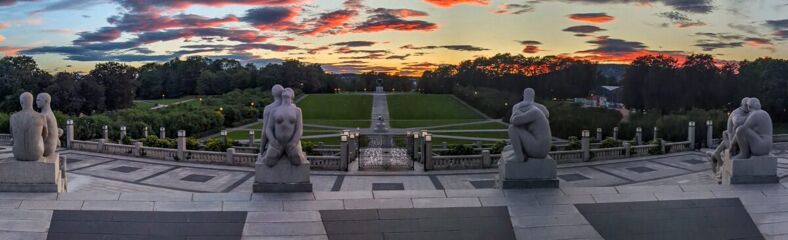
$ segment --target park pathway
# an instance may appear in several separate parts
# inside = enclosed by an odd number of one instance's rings
[[[359,162],[358,166],[360,170],[376,169],[377,170],[398,170],[396,169],[406,170],[412,168],[412,162],[407,155],[405,149],[396,147],[392,135],[387,135],[389,128],[390,119],[389,114],[386,93],[375,93],[373,96],[371,123],[370,127],[375,133],[368,135],[368,143],[366,148],[360,149]]]

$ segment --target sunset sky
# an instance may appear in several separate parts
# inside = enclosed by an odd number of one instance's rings
[[[660,53],[678,56],[694,53],[707,53],[723,60],[741,60],[761,57],[788,58],[788,0],[525,0],[515,1],[491,0],[161,0],[0,0],[0,56],[31,55],[47,71],[88,71],[98,62],[119,61],[138,66],[150,61],[159,62],[178,57],[197,55],[228,57],[260,65],[290,59],[323,64],[325,70],[332,72],[360,72],[373,70],[412,75],[440,64],[454,64],[480,56],[491,56],[497,53],[522,54],[526,56],[564,55],[609,63],[626,63],[643,54]]]

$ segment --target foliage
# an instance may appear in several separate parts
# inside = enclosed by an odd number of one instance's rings
[[[608,148],[621,147],[622,143],[621,141],[616,140],[611,137],[609,137],[601,141],[600,148]]]
[[[177,146],[177,142],[173,139],[168,139],[166,138],[162,139],[154,135],[150,135],[147,137],[142,139],[142,142],[143,146],[153,147],[164,148],[176,148]]]
[[[204,150],[209,151],[216,151],[223,152],[227,150],[225,149],[232,147],[231,143],[228,142],[226,143],[221,140],[217,138],[211,138],[205,142],[205,145]]]
[[[475,151],[473,147],[462,144],[452,144],[451,146],[450,144],[448,151],[445,153],[448,155],[471,155],[475,153]]]
[[[5,113],[0,113],[0,133],[10,133],[10,115]]]
[[[582,148],[582,146],[577,136],[570,136],[568,139],[568,146],[564,149],[568,151],[571,150],[578,150]]]
[[[315,145],[313,142],[309,141],[303,141],[302,139],[301,143],[302,149],[306,154],[307,155],[318,155],[320,154],[313,149],[315,149]]]
[[[500,154],[503,150],[503,149],[507,144],[507,142],[505,141],[500,141],[498,142],[497,142],[491,147],[490,152],[492,154]]]
[[[654,148],[650,148],[648,152],[651,155],[657,155],[664,154],[663,149],[663,139],[659,138],[655,139],[648,143],[651,144],[655,144],[658,146]]]

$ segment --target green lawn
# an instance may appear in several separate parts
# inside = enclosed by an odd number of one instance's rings
[[[435,133],[433,134],[445,135],[454,136],[473,137],[486,138],[490,138],[507,139],[508,137],[508,133],[506,132],[459,132],[455,133]]]
[[[425,127],[439,125],[477,121],[484,119],[470,109],[459,102],[450,95],[410,94],[402,94],[400,95],[389,95],[387,98],[392,127],[399,128]]]
[[[506,129],[507,125],[497,122],[487,122],[485,123],[474,124],[466,125],[454,126],[446,127],[430,128],[428,129],[437,130],[458,130],[479,129]]]
[[[297,104],[302,109],[304,122],[306,123],[351,128],[366,128],[370,126],[372,100],[372,96],[368,95],[340,94],[309,94]]]
[[[174,103],[191,99],[195,99],[199,97],[200,96],[186,96],[178,98],[163,99],[141,100],[136,100],[135,99],[133,108],[148,109],[149,109],[156,106],[157,104],[162,105],[169,105]],[[194,103],[192,102],[199,101],[195,100],[187,103],[192,104]]]
[[[370,127],[371,120],[348,120],[314,119],[304,119],[304,122],[308,124],[316,124],[321,125],[341,127],[352,128],[366,128]],[[321,129],[319,128],[311,128],[314,129]]]
[[[471,144],[476,143],[476,141],[468,140],[454,139],[444,138],[434,137],[432,140],[433,145],[433,149],[440,146],[443,142],[447,142],[447,144]],[[483,143],[492,143],[494,142],[484,141],[480,141]]]
[[[340,144],[340,137],[329,137],[331,138],[326,138],[308,139],[302,139],[302,141],[308,141],[313,143],[316,144],[319,142],[323,142],[325,144],[331,145],[335,145]]]

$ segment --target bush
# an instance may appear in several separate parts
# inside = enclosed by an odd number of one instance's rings
[[[569,142],[565,150],[578,150],[582,147],[578,137],[574,136],[570,136],[568,139]]]
[[[307,155],[319,155],[319,153],[315,151],[314,152],[315,144],[309,141],[301,141],[302,149]]]
[[[492,154],[500,154],[503,150],[503,148],[507,145],[506,141],[501,141],[497,142],[491,147],[490,152]]]
[[[662,142],[662,138],[658,138],[648,143],[651,144],[656,144],[657,146],[658,147],[649,149],[648,153],[651,155],[657,155],[664,154],[662,146],[663,146]]]
[[[146,138],[142,139],[143,146],[153,147],[164,148],[177,148],[177,144],[175,140],[173,139],[161,139],[158,137],[154,135],[150,135]]]
[[[600,148],[609,148],[620,147],[622,144],[622,142],[614,139],[611,137],[609,137],[601,141]]]
[[[226,149],[231,147],[232,146],[228,143],[223,143],[223,141],[217,138],[210,138],[205,144],[205,149],[203,150],[210,151],[217,151],[222,152],[226,151]]]
[[[0,113],[0,133],[10,133],[10,114],[2,113]]]
[[[471,155],[475,153],[475,151],[472,147],[461,144],[453,144],[449,146],[449,150],[447,151],[447,155]]]

